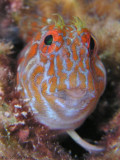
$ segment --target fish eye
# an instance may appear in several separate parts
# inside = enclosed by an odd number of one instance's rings
[[[47,45],[51,45],[53,41],[53,36],[51,35],[47,35],[45,38],[44,43]]]
[[[95,41],[93,37],[91,35],[90,38],[90,51],[93,52],[95,47]]]

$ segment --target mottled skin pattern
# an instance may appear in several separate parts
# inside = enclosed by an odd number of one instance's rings
[[[97,54],[97,48],[95,40],[91,34],[88,29],[79,26],[75,23],[68,24],[59,26],[54,24],[49,24],[45,26],[42,26],[40,30],[23,50],[20,55],[18,60],[17,81],[18,90],[20,91],[22,96],[28,103],[33,113],[36,120],[52,129],[61,129],[63,130],[74,129],[80,126],[91,113],[94,110],[99,99],[104,90],[106,82],[106,75],[104,67],[102,63]],[[46,44],[48,39],[52,38],[50,43]]]

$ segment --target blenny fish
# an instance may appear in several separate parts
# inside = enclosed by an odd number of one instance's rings
[[[90,144],[82,139],[75,131],[75,129],[82,125],[86,119],[94,110],[98,101],[104,90],[106,85],[106,72],[104,67],[97,53],[97,45],[96,40],[89,30],[85,27],[82,21],[78,17],[74,17],[69,23],[65,23],[63,19],[59,15],[59,20],[54,22],[50,19],[46,19],[46,25],[41,25],[38,31],[32,39],[22,51],[18,59],[17,80],[17,89],[21,94],[23,98],[27,100],[35,119],[39,122],[47,126],[51,129],[62,130],[68,133],[77,143],[90,152],[98,151],[102,151],[104,147],[97,146]]]

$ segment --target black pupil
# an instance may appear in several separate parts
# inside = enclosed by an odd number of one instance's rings
[[[93,51],[95,46],[95,42],[93,38],[91,36],[90,41],[90,50]]]
[[[47,45],[51,45],[53,40],[53,36],[51,35],[49,35],[45,37],[44,43]]]

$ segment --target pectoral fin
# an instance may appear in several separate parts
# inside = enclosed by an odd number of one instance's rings
[[[73,130],[67,130],[68,135],[78,144],[90,153],[96,152],[100,152],[105,150],[105,148],[101,146],[97,146],[89,143],[84,140]]]

